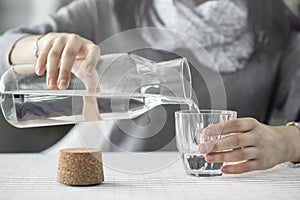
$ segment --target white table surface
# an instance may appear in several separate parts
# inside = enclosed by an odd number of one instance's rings
[[[145,160],[138,159],[132,160],[135,154],[113,153],[103,153],[103,161],[109,164],[104,167],[105,180],[102,184],[88,187],[77,187],[64,185],[56,182],[57,164],[57,156],[51,156],[40,154],[0,154],[0,200],[7,200],[14,199],[27,200],[70,199],[74,200],[79,199],[104,199],[102,200],[117,199],[127,200],[136,199],[151,199],[155,200],[164,199],[195,199],[199,200],[226,199],[234,200],[255,199],[273,199],[300,199],[300,168],[291,168],[280,165],[270,170],[253,172],[239,175],[225,175],[218,177],[198,177],[186,176],[180,159],[173,159],[178,157],[178,153],[172,152],[166,152],[164,153],[156,153],[141,155]],[[111,167],[117,168],[124,171],[131,171],[130,165],[126,167],[130,162],[135,162],[136,167],[141,163],[140,168],[144,167],[149,160],[150,166],[159,168],[159,163],[163,163],[164,168],[150,173],[126,173],[114,170]],[[174,160],[166,166],[165,162],[169,160]],[[137,171],[141,169],[133,169]],[[152,171],[148,169],[144,171]]]

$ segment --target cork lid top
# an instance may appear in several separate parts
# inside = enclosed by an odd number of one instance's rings
[[[67,153],[78,154],[93,153],[100,152],[100,150],[95,148],[69,148],[60,150],[62,153]]]
[[[92,185],[100,183],[104,181],[103,165],[102,162],[101,152],[99,149],[89,148],[69,148],[67,149],[62,149],[59,154],[58,161],[57,181],[64,184],[71,185]]]

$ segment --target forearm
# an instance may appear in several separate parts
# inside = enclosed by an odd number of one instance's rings
[[[33,63],[36,61],[36,57],[33,48],[34,42],[41,36],[37,35],[31,35],[33,36],[28,36],[21,39],[16,43],[10,53],[10,63],[13,64],[18,64]]]

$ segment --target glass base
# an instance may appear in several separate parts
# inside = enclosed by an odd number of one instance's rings
[[[198,177],[211,177],[218,176],[222,176],[223,174],[220,170],[216,171],[217,170],[211,171],[188,171],[186,170],[187,175]]]
[[[205,157],[204,155],[194,154],[183,154],[182,157],[183,162],[185,170],[188,175],[196,176],[197,177],[203,177],[220,176],[224,173],[221,172],[221,168],[223,165],[223,163],[209,163],[205,161]]]

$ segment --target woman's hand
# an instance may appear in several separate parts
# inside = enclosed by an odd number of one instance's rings
[[[59,33],[50,33],[38,39],[38,56],[36,64],[36,71],[37,75],[42,76],[46,70],[47,76],[47,84],[50,89],[54,89],[57,87],[62,90],[67,89],[69,85],[70,77],[71,72],[84,82],[87,92],[101,92],[98,84],[99,76],[95,69],[97,63],[100,57],[100,51],[99,47],[90,41],[75,34]],[[97,100],[94,96],[83,96],[83,106],[82,110],[85,121],[91,121],[98,120],[100,116]]]
[[[280,163],[288,161],[300,161],[300,133],[299,128],[287,126],[271,126],[265,125],[252,118],[241,118],[232,120],[219,124],[211,125],[204,129],[204,136],[207,137],[219,135],[220,134],[224,136],[216,141],[209,141],[199,145],[199,153],[207,153],[206,158],[207,162],[237,162],[239,163],[223,166],[221,169],[223,173],[235,174],[247,172],[255,170],[262,170],[270,168]]]
[[[48,33],[40,38],[38,41],[38,50],[37,54],[38,56],[36,64],[36,75],[42,76],[46,71],[47,75],[47,84],[50,89],[58,88],[62,90],[67,89],[69,85],[70,77],[70,73],[73,72],[76,76],[78,75],[82,77],[82,73],[92,74],[99,59],[100,55],[100,48],[92,42],[75,34],[63,33]],[[81,65],[73,65],[77,60]]]

